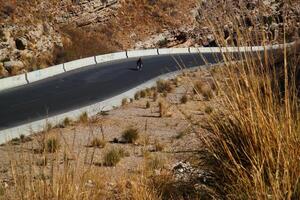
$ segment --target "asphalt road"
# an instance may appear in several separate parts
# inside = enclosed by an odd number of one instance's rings
[[[178,66],[176,60],[183,66],[187,68],[204,65],[208,62],[213,64],[220,61],[221,55],[208,53],[201,55],[197,54],[165,55],[144,57],[143,62],[144,66],[142,71],[135,71],[136,59],[127,59],[101,64],[94,65],[61,74],[57,76],[15,88],[0,92],[0,130],[2,130],[27,123],[75,109],[76,108],[92,104],[109,98],[124,92],[160,75],[178,70]]]

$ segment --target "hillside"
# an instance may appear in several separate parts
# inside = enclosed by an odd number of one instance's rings
[[[89,56],[128,49],[150,48],[161,47],[213,46],[217,45],[215,37],[215,30],[208,28],[207,15],[219,24],[228,45],[236,45],[233,41],[236,34],[232,25],[232,18],[225,18],[224,13],[229,13],[242,23],[245,23],[247,28],[252,30],[254,38],[257,32],[265,31],[267,35],[267,40],[275,42],[282,42],[283,28],[283,15],[286,15],[286,36],[292,40],[299,36],[300,16],[299,5],[296,0],[283,4],[284,1],[265,0],[258,4],[255,0],[231,1],[209,1],[187,0],[183,1],[169,0],[134,0],[130,1],[118,0],[71,0],[53,1],[0,0],[0,78],[31,71],[67,61]],[[257,40],[255,44],[261,44],[262,40]],[[264,30],[260,29],[263,24]]]

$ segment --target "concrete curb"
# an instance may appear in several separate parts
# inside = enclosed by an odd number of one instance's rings
[[[277,49],[294,46],[295,42],[284,44],[265,46],[241,47],[217,47],[183,48],[155,49],[135,50],[113,53],[95,56],[72,61],[43,69],[28,73],[27,76],[24,74],[19,75],[2,79],[0,79],[0,92],[4,90],[19,86],[26,85],[26,84],[41,80],[73,70],[96,64],[130,58],[149,56],[161,55],[172,54],[178,54],[201,53],[209,53],[242,52],[261,51],[273,49]]]

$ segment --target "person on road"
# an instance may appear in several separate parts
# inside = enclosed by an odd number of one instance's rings
[[[141,58],[139,58],[137,62],[137,70],[141,70],[143,66],[143,63]]]

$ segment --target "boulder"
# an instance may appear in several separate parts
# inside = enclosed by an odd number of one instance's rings
[[[4,62],[4,67],[7,71],[11,71],[12,69],[19,70],[23,68],[24,68],[24,66],[23,62],[19,61],[6,61],[8,62]]]

